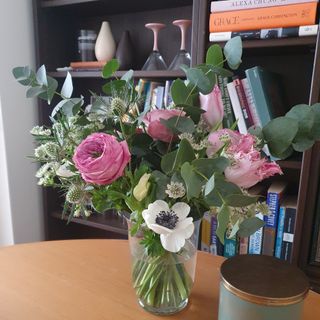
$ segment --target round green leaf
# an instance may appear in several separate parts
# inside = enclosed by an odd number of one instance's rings
[[[209,64],[214,66],[218,66],[222,67],[223,65],[223,55],[221,47],[217,44],[213,44],[215,45],[211,45],[207,51],[206,58],[206,64]]]
[[[114,73],[115,72],[118,70],[119,66],[119,61],[118,63],[117,59],[113,59],[106,63],[106,64],[103,68],[102,73],[102,77],[106,79],[111,77]]]
[[[238,35],[237,37],[231,38],[226,44],[224,48],[224,54],[226,59],[229,66],[232,70],[236,70],[238,68],[242,61],[241,59],[242,55],[242,41],[241,39]]]
[[[240,237],[247,237],[253,234],[262,227],[264,226],[264,221],[256,217],[250,217],[242,222],[240,225],[238,233],[239,238]]]

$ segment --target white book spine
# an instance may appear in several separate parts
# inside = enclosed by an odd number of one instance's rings
[[[254,233],[254,234],[249,237],[249,244],[248,253],[251,254],[261,254],[262,248],[263,229],[263,227],[261,227],[261,228]],[[263,220],[263,216],[261,213],[257,213],[259,214],[256,214],[256,217],[262,220]]]
[[[228,83],[227,86],[228,91],[232,106],[239,130],[239,132],[243,134],[247,134],[247,129],[243,115],[239,99],[234,85],[231,81],[231,83]]]
[[[301,37],[306,36],[310,36],[317,35],[318,29],[318,25],[309,25],[305,26],[300,26],[299,29],[299,36]]]
[[[209,36],[209,41],[212,42],[222,42],[230,40],[232,37],[232,32],[230,31],[226,31],[228,32],[218,32],[210,33]]]
[[[311,2],[318,2],[318,0],[272,0],[274,1],[266,0],[249,0],[245,1],[233,0],[227,0],[223,1],[212,1],[211,4],[211,13],[218,12],[233,11],[250,9],[254,9],[267,7],[282,6],[289,5],[306,3]]]

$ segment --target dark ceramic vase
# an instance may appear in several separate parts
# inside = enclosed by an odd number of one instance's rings
[[[120,66],[119,70],[127,70],[131,68],[133,68],[134,62],[134,58],[133,45],[131,39],[130,34],[128,30],[127,30],[122,33],[122,35],[116,51],[116,58],[119,62]]]

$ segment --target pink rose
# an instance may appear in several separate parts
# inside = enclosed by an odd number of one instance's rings
[[[256,142],[256,138],[253,135],[249,134],[240,134],[240,140],[236,141],[233,141],[228,148],[228,151],[226,152],[232,153],[243,152],[247,153],[251,151],[255,146]]]
[[[221,129],[211,133],[208,138],[209,145],[206,152],[208,157],[212,156],[214,154],[219,150],[226,144],[230,144],[233,145],[238,144],[241,138],[241,134],[239,132],[228,129]]]
[[[159,140],[165,142],[170,142],[174,137],[174,136],[171,130],[169,130],[166,126],[161,123],[160,119],[168,120],[169,119],[176,116],[185,116],[185,112],[179,110],[175,110],[174,109],[170,110],[154,110],[147,113],[143,119],[147,127],[147,132],[149,136],[150,136],[155,140]]]
[[[103,133],[95,133],[90,135],[80,143],[80,144],[76,149],[73,158],[76,167],[80,172],[83,179],[87,182],[102,185],[110,184],[121,176],[122,176],[125,168],[129,161],[131,156],[126,141],[118,142],[114,136]]]
[[[217,86],[216,84],[210,94],[204,95],[200,93],[200,105],[202,110],[206,111],[206,112],[202,114],[202,116],[205,122],[212,128],[216,126],[218,124],[222,122],[224,113],[224,108],[222,99],[221,92],[218,85]]]
[[[282,174],[282,171],[278,164],[274,162],[267,162],[266,158],[261,158],[260,152],[252,148],[250,152],[243,152],[241,151],[233,155],[233,160],[232,165],[226,168],[224,173],[227,180],[243,188],[248,188],[254,185],[260,181],[276,174]]]

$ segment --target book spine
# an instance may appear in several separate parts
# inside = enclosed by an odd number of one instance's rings
[[[262,75],[261,77],[261,72],[263,72],[259,67],[255,67],[246,70],[245,73],[248,80],[249,86],[250,87],[254,103],[255,104],[258,116],[261,122],[261,126],[265,126],[272,118],[271,114],[270,114],[268,105],[266,97],[263,86]]]
[[[281,255],[281,259],[291,262],[292,256],[295,226],[296,216],[296,208],[286,208],[284,224],[284,229],[282,242]]]
[[[278,216],[280,197],[279,193],[272,192],[268,192],[267,195],[267,204],[269,208],[270,214],[264,217],[265,225],[264,229],[263,242],[262,254],[273,256],[274,254],[276,232]]]
[[[237,31],[248,30],[254,30],[283,27],[292,27],[315,24],[316,16],[317,3],[312,3],[308,3],[288,5],[286,6],[244,10],[211,13],[209,23],[209,32]]]
[[[235,238],[229,239],[225,236],[224,242],[224,252],[223,256],[227,258],[229,258],[235,256],[237,252],[237,242]]]
[[[251,9],[270,7],[281,6],[304,3],[313,2],[317,3],[319,1],[317,0],[275,0],[271,1],[267,0],[257,1],[258,0],[252,1],[227,0],[225,1],[212,1],[211,4],[211,12],[220,12],[240,10]]]
[[[239,254],[246,254],[248,253],[249,241],[249,237],[242,237],[241,239],[240,237],[239,246]]]
[[[209,33],[209,42],[222,42],[227,41],[236,36],[240,36],[242,40],[267,39],[280,38],[299,37],[312,36],[317,35],[318,29],[318,25],[307,25],[309,26],[304,26],[285,28],[279,28],[265,29],[245,31],[234,32],[230,31]]]
[[[156,106],[158,109],[162,109],[163,107],[164,90],[164,87],[162,86],[158,86],[157,89],[156,102]]]
[[[202,251],[209,252],[210,250],[211,232],[211,217],[209,212],[205,212],[203,218],[202,217],[201,230],[201,245],[200,247]]]
[[[171,104],[172,100],[170,91],[171,89],[172,82],[171,80],[167,80],[165,83],[164,98],[164,99],[163,103],[165,108],[166,108]]]
[[[284,225],[285,211],[286,210],[284,206],[281,206],[279,210],[278,226],[277,231],[276,241],[275,248],[275,257],[280,258],[281,256],[282,241],[284,229]]]
[[[247,129],[240,104],[236,90],[234,85],[232,82],[227,84],[227,87],[233,110],[237,123],[238,128],[240,133],[245,134],[247,134]]]
[[[228,91],[227,86],[228,82],[228,78],[218,75],[218,84],[221,92],[224,109],[223,124],[223,128],[231,128],[235,122],[235,117],[232,108],[231,102]]]
[[[247,128],[249,128],[254,124],[251,113],[249,109],[248,102],[245,95],[244,88],[243,88],[241,80],[238,78],[237,78],[233,80],[233,81],[238,97],[240,104],[245,123]]]
[[[211,218],[211,228],[210,237],[211,235],[210,242],[210,250],[209,248],[210,253],[214,255],[218,255],[217,238],[216,232],[217,226],[217,220],[216,216],[213,215]]]
[[[263,227],[259,228],[254,234],[249,237],[249,254],[261,254],[262,248],[263,231]],[[264,219],[262,213],[258,213],[257,212],[256,217],[262,220]]]

